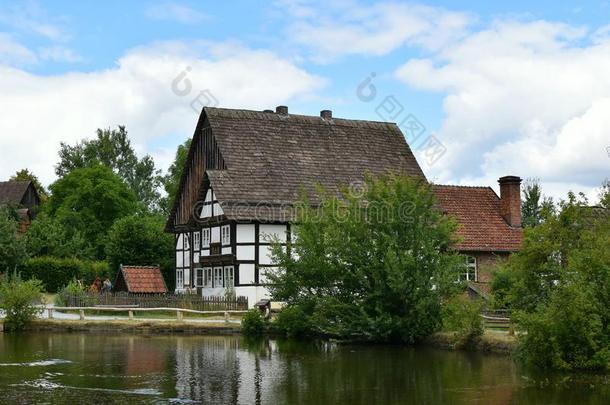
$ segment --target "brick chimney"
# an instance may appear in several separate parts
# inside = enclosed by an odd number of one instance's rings
[[[320,117],[326,120],[331,120],[332,118],[332,111],[330,110],[322,110],[320,113]]]
[[[500,185],[500,213],[510,226],[515,227],[521,227],[521,189],[520,187],[522,180],[519,176],[503,176],[498,181]]]
[[[276,113],[279,114],[287,115],[288,113],[288,107],[286,106],[277,106],[276,109]]]

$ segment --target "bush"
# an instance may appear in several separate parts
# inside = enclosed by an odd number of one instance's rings
[[[241,323],[241,329],[245,336],[259,336],[263,334],[265,327],[265,322],[259,310],[257,309],[250,309],[243,317]]]
[[[68,284],[59,291],[55,300],[56,306],[61,307],[66,307],[70,305],[70,297],[79,298],[84,301],[88,297],[84,287],[74,280],[71,280]]]
[[[484,331],[484,324],[481,315],[481,310],[484,303],[479,300],[475,300],[463,295],[459,295],[446,302],[443,307],[443,329],[449,332],[453,332],[455,337],[455,343],[457,347],[462,347],[466,346],[474,340],[482,335]]]
[[[303,337],[309,335],[314,328],[311,319],[300,306],[287,306],[279,313],[273,324],[273,328],[287,337]]]
[[[16,272],[12,276],[3,278],[0,282],[0,307],[6,314],[6,318],[4,324],[7,330],[17,331],[22,329],[42,311],[35,305],[42,304],[43,295],[42,297],[43,290],[41,282],[35,278],[24,282]]]
[[[112,278],[108,266],[105,262],[85,261],[74,259],[63,259],[51,257],[35,257],[27,260],[20,268],[23,279],[35,278],[41,281],[47,292],[57,292],[71,281],[75,279],[81,279],[84,285],[90,285],[97,277],[104,278]]]

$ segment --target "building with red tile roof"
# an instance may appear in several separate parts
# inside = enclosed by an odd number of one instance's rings
[[[118,292],[123,291],[131,293],[167,293],[168,291],[166,284],[160,269],[158,266],[124,266],[122,264],[120,270],[117,276],[113,290]]]

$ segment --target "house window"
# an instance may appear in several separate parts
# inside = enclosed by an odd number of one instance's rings
[[[213,279],[214,285],[212,285],[216,288],[220,288],[224,286],[223,268],[221,267],[215,267],[214,270],[214,281]]]
[[[461,280],[472,281],[477,281],[477,261],[476,257],[468,256],[466,260],[466,267],[465,272],[461,274],[460,278]]]
[[[221,227],[221,237],[222,245],[230,245],[231,241],[230,229],[230,225],[225,225]]]
[[[200,249],[200,239],[201,235],[199,231],[198,231],[193,234],[193,239],[194,249],[195,251],[199,251]]]
[[[210,254],[213,255],[220,255],[221,253],[221,244],[219,243],[214,243],[210,244]]]
[[[183,270],[181,269],[177,269],[176,274],[176,287],[178,288],[182,288],[184,285]]]
[[[212,268],[205,268],[204,271],[204,286],[207,287],[213,287],[213,281],[212,272]]]
[[[202,230],[202,246],[205,247],[209,247],[210,243],[210,237],[211,233],[210,232],[210,228],[206,228]]]
[[[204,284],[204,269],[200,268],[198,268],[196,269],[196,273],[195,286],[198,287],[202,287]]]
[[[226,266],[224,267],[225,273],[224,277],[225,285],[224,283],[225,288],[230,288],[234,287],[234,267],[232,266]]]

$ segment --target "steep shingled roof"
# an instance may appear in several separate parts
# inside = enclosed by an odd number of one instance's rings
[[[505,251],[510,252],[520,250],[524,230],[509,226],[500,213],[500,199],[490,187],[473,187],[438,185],[433,185],[433,191],[442,209],[449,215],[453,216],[459,224],[458,235],[462,240],[454,247],[461,251]]]
[[[324,119],[318,116],[310,116],[205,107],[196,134],[208,125],[227,169],[206,171],[207,177],[228,218],[238,219],[250,216],[254,206],[263,204],[270,208],[257,211],[260,220],[277,220],[278,206],[291,204],[298,201],[302,188],[313,194],[315,184],[320,184],[331,193],[338,191],[339,187],[363,181],[365,173],[378,174],[391,171],[425,178],[423,173],[398,126],[392,123],[341,119],[336,118]],[[173,213],[168,224],[173,222]],[[240,207],[232,209],[236,203]]]
[[[21,204],[25,194],[26,193],[31,182],[29,181],[9,181],[5,182],[0,182],[0,204],[6,204],[17,205]]]
[[[123,277],[129,293],[167,293],[168,291],[163,277],[159,267],[149,266],[121,266],[121,270],[118,277]],[[118,280],[114,284],[118,284]]]

